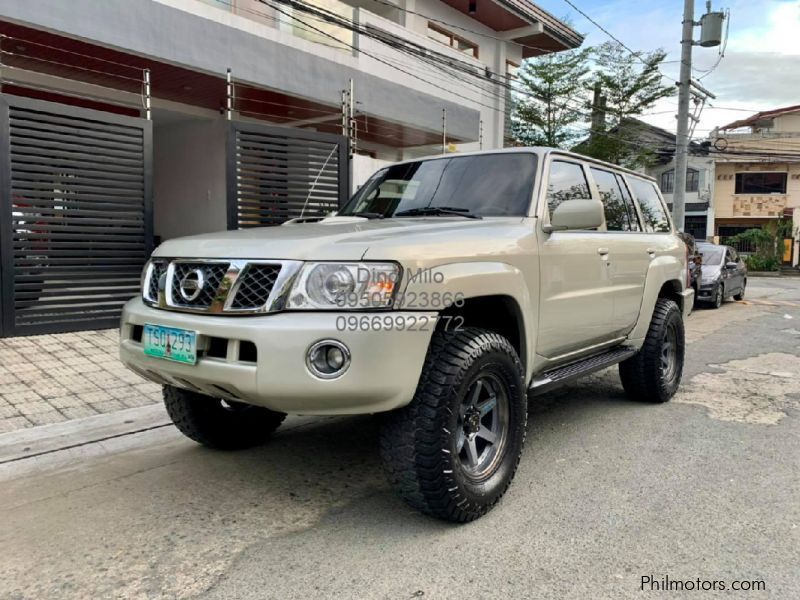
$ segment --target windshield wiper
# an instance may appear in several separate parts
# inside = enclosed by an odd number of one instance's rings
[[[383,219],[386,217],[382,213],[372,212],[362,211],[364,212],[357,212],[350,215],[341,215],[344,216],[349,216],[360,217],[368,219]]]
[[[482,216],[472,213],[469,209],[465,208],[444,206],[428,206],[404,210],[394,214],[395,217],[410,216],[445,215],[453,215],[473,219],[482,219]]]

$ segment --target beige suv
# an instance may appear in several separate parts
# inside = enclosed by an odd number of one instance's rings
[[[399,163],[379,170],[335,216],[294,220],[279,227],[235,231],[171,240],[157,248],[143,275],[142,296],[127,303],[122,317],[121,358],[131,369],[164,387],[165,405],[176,426],[191,439],[214,448],[242,448],[262,443],[288,414],[323,415],[381,413],[380,451],[389,479],[412,506],[443,519],[467,522],[487,512],[505,492],[517,468],[526,434],[527,397],[617,363],[624,391],[635,400],[660,403],[669,400],[680,383],[684,356],[684,317],[693,305],[684,244],[675,233],[655,182],[637,173],[546,147],[436,157]]]

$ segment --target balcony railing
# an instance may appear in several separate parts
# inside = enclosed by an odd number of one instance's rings
[[[196,0],[202,3],[290,33],[299,38],[322,44],[346,52],[351,52],[355,44],[355,33],[350,29],[327,22],[319,17],[277,1],[271,2],[276,8],[255,0]],[[349,21],[354,21],[355,8],[338,0],[303,0],[303,2]]]

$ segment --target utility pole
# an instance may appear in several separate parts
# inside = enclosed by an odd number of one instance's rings
[[[675,226],[678,230],[683,231],[685,218],[685,198],[686,176],[688,158],[689,126],[689,114],[691,70],[694,18],[694,0],[684,0],[684,7],[682,27],[680,73],[678,85],[678,108],[673,199],[673,219]]]
[[[689,139],[689,119],[698,120],[695,115],[690,116],[689,107],[691,96],[697,93],[692,90],[692,86],[705,96],[715,98],[712,94],[691,79],[692,55],[693,44],[708,47],[718,46],[721,42],[723,20],[726,18],[724,12],[711,12],[711,1],[706,2],[706,12],[698,23],[694,21],[694,0],[684,0],[684,8],[682,26],[680,71],[678,86],[679,90],[675,158],[675,168],[673,198],[673,221],[678,230],[683,231],[685,223],[685,194]],[[693,28],[697,25],[701,25],[701,38],[699,42],[693,40]]]

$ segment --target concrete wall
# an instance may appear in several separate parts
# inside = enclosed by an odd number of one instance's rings
[[[226,229],[225,138],[227,122],[221,119],[211,121],[196,120],[161,125],[154,123],[153,145],[155,234],[164,240],[176,237]]]
[[[774,119],[774,124],[773,131],[783,133],[793,132],[795,133],[800,132],[800,114],[793,114],[789,115],[784,115]]]

